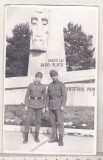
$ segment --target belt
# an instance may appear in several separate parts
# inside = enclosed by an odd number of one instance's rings
[[[42,99],[42,97],[30,97],[30,99],[39,100],[37,99]]]
[[[50,97],[50,99],[62,99],[59,97]]]

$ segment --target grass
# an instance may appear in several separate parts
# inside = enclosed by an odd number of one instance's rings
[[[90,107],[84,106],[85,107],[79,106],[69,106],[68,108],[68,106],[65,108],[64,115],[65,128],[69,128],[82,129],[94,129],[94,107]],[[6,106],[5,107],[4,120],[4,124],[11,125],[24,125],[25,123],[26,113],[24,109],[24,106],[22,105],[8,105]],[[49,114],[47,111],[46,114],[42,114],[42,117],[41,126],[50,126],[49,115]],[[35,114],[33,117],[32,124],[30,125],[35,125]]]
[[[90,129],[94,129],[94,107],[67,107],[64,115],[65,122],[71,122],[74,124],[70,127],[74,126],[74,128],[83,129],[81,128]]]

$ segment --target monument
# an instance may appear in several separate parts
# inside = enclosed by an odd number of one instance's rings
[[[24,103],[24,99],[27,87],[33,80],[33,78],[36,72],[40,71],[42,72],[44,76],[43,75],[42,83],[48,85],[51,81],[50,75],[49,74],[50,70],[54,69],[58,71],[60,80],[65,83],[79,81],[94,79],[96,78],[96,70],[91,70],[67,72],[66,67],[66,60],[65,56],[64,39],[63,28],[64,28],[62,12],[58,12],[60,11],[55,7],[48,7],[42,8],[44,7],[38,7],[40,8],[34,7],[36,8],[30,8],[31,13],[29,19],[28,19],[30,27],[31,32],[30,45],[29,60],[28,71],[28,75],[25,77],[14,77],[6,78],[5,81],[5,104],[19,104]],[[83,89],[84,83],[83,86],[75,83],[76,84],[69,84],[71,83],[67,84],[66,85],[68,93],[68,99],[67,104],[72,106],[76,104],[77,102],[82,106],[84,105],[85,95],[89,96],[87,89],[86,88],[84,93],[81,89],[78,93],[80,92],[80,97],[82,96],[83,101],[79,101],[78,100],[76,92],[74,95],[74,90],[70,90],[70,86],[72,88],[74,87],[77,91],[78,87]],[[94,99],[96,99],[94,95],[92,96],[93,100],[94,103]],[[94,84],[90,87],[94,88],[96,84]]]
[[[44,76],[47,80],[49,77],[49,71],[52,69],[56,69],[59,73],[60,74],[66,73],[66,62],[65,58],[64,39],[63,33],[62,18],[58,11],[56,9],[50,10],[51,9],[39,8],[40,9],[34,8],[33,7],[32,12],[30,19],[30,25],[31,33],[30,44],[29,63],[28,72],[28,76],[32,76],[36,73],[35,72],[39,71],[43,72]]]
[[[46,52],[47,48],[48,35],[49,31],[49,24],[48,26],[49,20],[49,10],[47,9],[42,9],[40,10],[39,8],[39,10],[35,8],[33,9],[32,10],[32,14],[30,20],[31,35],[30,44],[30,51],[33,52],[38,50],[42,52]]]

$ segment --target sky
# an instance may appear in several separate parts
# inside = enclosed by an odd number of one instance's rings
[[[54,12],[54,14],[58,12],[62,19],[62,23],[63,27],[67,27],[67,24],[70,22],[74,23],[72,24],[77,24],[82,26],[82,30],[88,35],[89,34],[93,35],[93,44],[96,48],[97,44],[98,36],[98,8],[96,7],[78,6],[41,6],[42,8],[46,8],[50,9],[50,12]],[[9,7],[7,6],[5,10],[5,16],[6,14],[5,21],[5,34],[9,36],[12,36],[12,30],[16,24],[23,23],[29,22],[31,14],[31,9],[34,7],[40,8],[40,6],[26,5],[9,5]]]

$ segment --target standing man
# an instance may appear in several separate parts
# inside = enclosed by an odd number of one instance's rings
[[[64,112],[63,113],[64,109],[64,108],[66,104],[67,97],[66,88],[64,84],[58,80],[58,74],[55,70],[51,70],[50,73],[51,79],[52,77],[53,82],[49,84],[48,89],[47,96],[47,100],[49,111],[51,124],[53,135],[50,141],[49,142],[49,143],[58,142],[58,143],[59,146],[63,146],[63,142],[64,126],[64,114],[63,116]],[[57,132],[57,126],[55,125],[58,125],[59,135],[59,141],[58,141]]]
[[[28,86],[25,98],[25,108],[27,111],[27,115],[25,125],[25,134],[23,144],[24,142],[24,144],[28,142],[28,135],[32,119],[34,113],[35,111],[35,136],[34,138],[35,142],[40,142],[39,138],[38,137],[41,124],[41,116],[43,108],[45,109],[46,95],[46,87],[42,84],[41,83],[41,82],[43,75],[41,72],[37,72],[35,75],[35,81]]]

